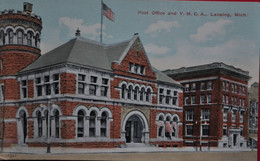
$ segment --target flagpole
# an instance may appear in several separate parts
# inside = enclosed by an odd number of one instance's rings
[[[102,42],[102,34],[103,20],[103,0],[101,0],[101,27],[100,40],[101,44]]]

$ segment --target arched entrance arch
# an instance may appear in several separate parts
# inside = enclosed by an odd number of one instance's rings
[[[142,113],[139,111],[130,111],[125,117],[122,123],[122,131],[121,135],[122,139],[125,139],[126,143],[149,143],[149,128],[147,120],[143,113]]]

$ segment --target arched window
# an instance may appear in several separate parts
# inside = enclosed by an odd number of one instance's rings
[[[22,128],[23,132],[23,143],[27,142],[26,141],[27,133],[27,118],[26,114],[24,110],[21,110],[19,114],[21,121]]]
[[[140,100],[143,101],[144,99],[145,89],[143,88],[141,88],[140,95]]]
[[[163,120],[163,116],[160,116],[159,119],[159,125],[158,136],[161,137],[162,137],[163,127],[164,123]]]
[[[135,87],[134,92],[134,100],[137,100],[138,97],[139,87]]]
[[[172,135],[173,137],[177,137],[178,131],[177,132],[178,128],[177,125],[178,127],[177,122],[178,124],[178,118],[176,116],[173,118],[172,127],[173,130]]]
[[[90,114],[89,125],[89,136],[92,137],[96,136],[96,112],[92,111]]]
[[[58,138],[59,138],[59,112],[57,109],[54,114],[55,128],[55,137]]]
[[[38,137],[42,137],[42,118],[41,113],[39,110],[37,113],[37,121],[38,133]]]
[[[106,112],[103,112],[101,116],[101,135],[102,137],[106,137],[107,135],[107,117],[108,119],[107,114]]]
[[[4,45],[5,43],[5,38],[4,31],[0,31],[0,45]]]
[[[32,32],[28,32],[27,35],[27,45],[32,46],[32,34],[33,36]]]
[[[132,99],[132,95],[133,87],[131,86],[129,86],[128,91],[128,99]]]
[[[126,84],[122,85],[122,90],[121,97],[124,98],[125,98],[126,89],[126,85],[124,85]]]
[[[77,137],[83,137],[84,135],[84,114],[83,110],[79,110],[81,111],[78,111],[78,117],[77,121],[78,121],[77,133]]]
[[[171,135],[173,131],[170,123],[170,118],[169,115],[166,119],[165,126],[165,135],[167,138],[167,139],[171,140]]]
[[[14,35],[12,30],[9,30],[8,33],[9,44],[13,44],[13,39]]]
[[[35,47],[39,46],[38,45],[39,40],[40,42],[39,35],[39,34],[36,34],[35,39]]]
[[[148,89],[146,95],[146,101],[149,102],[150,102],[151,91],[152,90]]]
[[[23,43],[23,33],[20,29],[17,33],[17,44],[18,44],[22,45]]]

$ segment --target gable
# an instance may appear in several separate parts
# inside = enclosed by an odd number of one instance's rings
[[[128,47],[124,52],[118,62],[117,62],[112,65],[112,69],[113,69],[115,73],[129,76],[136,77],[143,79],[156,80],[156,76],[152,68],[148,58],[146,54],[143,46],[139,37],[140,36],[135,35],[134,39],[130,42]]]

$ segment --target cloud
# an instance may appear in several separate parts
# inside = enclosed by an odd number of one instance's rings
[[[67,27],[69,29],[70,33],[68,34],[73,35],[74,35],[77,28],[79,28],[81,32],[81,34],[91,36],[91,38],[95,39],[100,36],[100,31],[101,27],[100,23],[92,24],[93,25],[85,24],[83,19],[73,18],[65,17],[61,17],[59,20],[59,25],[63,25]],[[113,36],[109,35],[106,33],[104,31],[106,28],[105,24],[104,26],[103,24],[103,33],[104,38],[113,38]]]
[[[226,34],[225,30],[225,26],[232,23],[232,21],[223,19],[220,19],[220,20],[213,22],[208,22],[203,25],[197,29],[197,33],[195,34],[190,35],[190,39],[194,41],[199,43],[201,42],[205,42],[209,40],[211,40],[217,36],[224,36]]]
[[[251,40],[232,39],[222,44],[210,47],[206,46],[201,46],[195,45],[187,41],[179,42],[176,44],[177,50],[176,54],[172,55],[168,55],[164,57],[150,57],[150,60],[153,65],[160,70],[171,69],[177,69],[182,67],[186,67],[205,64],[216,62],[222,62],[228,65],[231,65],[237,68],[241,68],[242,70],[249,71],[249,74],[252,78],[249,84],[256,81],[258,82],[259,72],[259,55],[255,53],[257,53],[258,48],[256,43]]]
[[[167,54],[171,49],[167,47],[161,46],[155,45],[157,44],[150,43],[144,46],[146,52],[151,54],[155,56],[161,56]]]
[[[146,34],[153,34],[153,35],[157,34],[157,33],[162,31],[171,32],[171,29],[174,27],[179,27],[180,25],[178,21],[164,21],[161,20],[157,21],[157,22],[150,25],[145,31]]]

